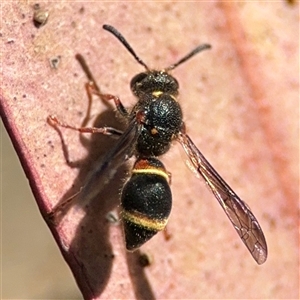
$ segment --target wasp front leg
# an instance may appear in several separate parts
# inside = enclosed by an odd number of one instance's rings
[[[118,111],[121,115],[125,117],[129,116],[129,113],[122,103],[119,97],[116,96],[111,94],[103,94],[99,91],[97,89],[94,83],[95,82],[88,82],[86,85],[86,89],[88,94],[89,100],[90,103],[91,101],[91,96],[92,94],[96,95],[102,99],[100,100],[107,101],[113,100]]]

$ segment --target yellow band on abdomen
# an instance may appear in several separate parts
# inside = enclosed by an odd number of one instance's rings
[[[151,219],[144,215],[138,212],[134,211],[135,212],[130,212],[123,210],[122,213],[122,217],[124,220],[134,224],[140,227],[155,231],[160,231],[164,229],[167,224],[168,219],[160,219],[162,220],[155,219]]]

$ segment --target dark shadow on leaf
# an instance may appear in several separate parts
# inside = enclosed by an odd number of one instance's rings
[[[156,299],[150,284],[144,270],[145,270],[145,267],[141,265],[140,260],[141,255],[142,255],[140,250],[136,250],[135,252],[127,252],[127,260],[129,271],[129,272],[136,297],[136,299],[141,299],[154,300]]]
[[[57,130],[62,140],[62,147],[66,158],[68,158],[68,165],[73,168],[75,167],[79,169],[79,173],[77,177],[74,181],[71,188],[65,193],[56,206],[57,207],[75,195],[74,199],[64,209],[59,219],[54,221],[59,225],[62,217],[67,214],[70,208],[76,207],[85,210],[85,215],[81,220],[79,224],[70,224],[76,226],[76,233],[67,253],[76,258],[79,270],[72,270],[82,291],[87,288],[81,286],[83,281],[90,286],[94,296],[101,295],[109,279],[114,256],[113,251],[113,247],[109,240],[109,226],[113,226],[107,219],[107,214],[117,208],[119,204],[119,195],[122,184],[126,166],[120,167],[114,178],[104,186],[99,181],[99,185],[92,186],[94,197],[86,201],[80,192],[80,188],[85,185],[88,177],[93,170],[94,166],[113,145],[117,140],[98,134],[90,134],[84,136],[90,136],[90,140],[81,136],[81,142],[88,151],[87,157],[79,161],[71,161],[72,154],[68,152],[68,145],[65,144],[62,133],[59,127]],[[108,111],[108,110],[99,115],[93,126],[97,127],[101,127],[107,124],[111,124],[117,128],[121,128],[121,124],[117,122],[114,110]],[[80,281],[76,276],[81,276]],[[67,255],[65,256],[68,261]]]
[[[91,134],[89,139],[85,137],[89,135],[81,135],[80,140],[81,144],[88,150],[88,155],[83,159],[79,161],[72,161],[68,148],[63,139],[63,133],[60,128],[56,128],[62,142],[62,148],[68,165],[72,168],[79,168],[79,173],[71,187],[65,194],[55,207],[58,207],[68,199],[72,198],[72,201],[64,208],[63,212],[57,220],[57,226],[70,208],[79,207],[85,211],[85,215],[81,220],[79,224],[71,224],[71,226],[76,226],[76,232],[73,240],[67,251],[64,255],[68,262],[70,254],[76,260],[76,264],[71,264],[75,269],[72,270],[79,286],[85,296],[86,293],[95,297],[100,296],[108,283],[112,267],[114,257],[113,246],[109,239],[109,227],[114,225],[109,222],[107,216],[110,212],[119,209],[120,197],[120,192],[129,169],[126,165],[121,166],[114,177],[107,183],[99,182],[90,187],[92,190],[90,194],[95,195],[90,199],[84,199],[85,195],[79,191],[86,183],[87,179],[94,169],[96,164],[102,159],[104,155],[118,140],[110,137],[99,134]],[[143,268],[139,263],[140,251],[127,254],[127,259],[129,272],[137,299],[155,299],[154,295]],[[113,110],[107,110],[99,115],[93,126],[98,127],[109,125],[119,129],[124,129],[124,125],[118,121]]]

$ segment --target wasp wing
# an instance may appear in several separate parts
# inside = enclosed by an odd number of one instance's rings
[[[85,198],[90,199],[100,192],[101,188],[99,185],[97,189],[93,188],[97,183],[101,183],[102,187],[113,178],[118,168],[128,160],[133,154],[135,144],[140,132],[140,124],[137,124],[135,117],[129,124],[127,128],[120,137],[116,143],[99,161],[88,178],[86,184],[82,188],[80,192],[81,197]]]
[[[182,132],[178,135],[178,140],[183,147],[190,161],[195,169],[202,177],[220,204],[242,240],[257,263],[261,264],[265,262],[267,258],[267,246],[265,238],[261,228],[257,220],[246,203],[241,200],[221,177],[206,159],[189,137],[189,136]]]

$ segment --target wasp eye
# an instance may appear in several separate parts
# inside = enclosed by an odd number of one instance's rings
[[[140,84],[148,75],[147,73],[143,72],[144,73],[140,73],[133,77],[130,84],[130,87],[133,92],[136,93],[137,90],[139,90],[139,86]]]

